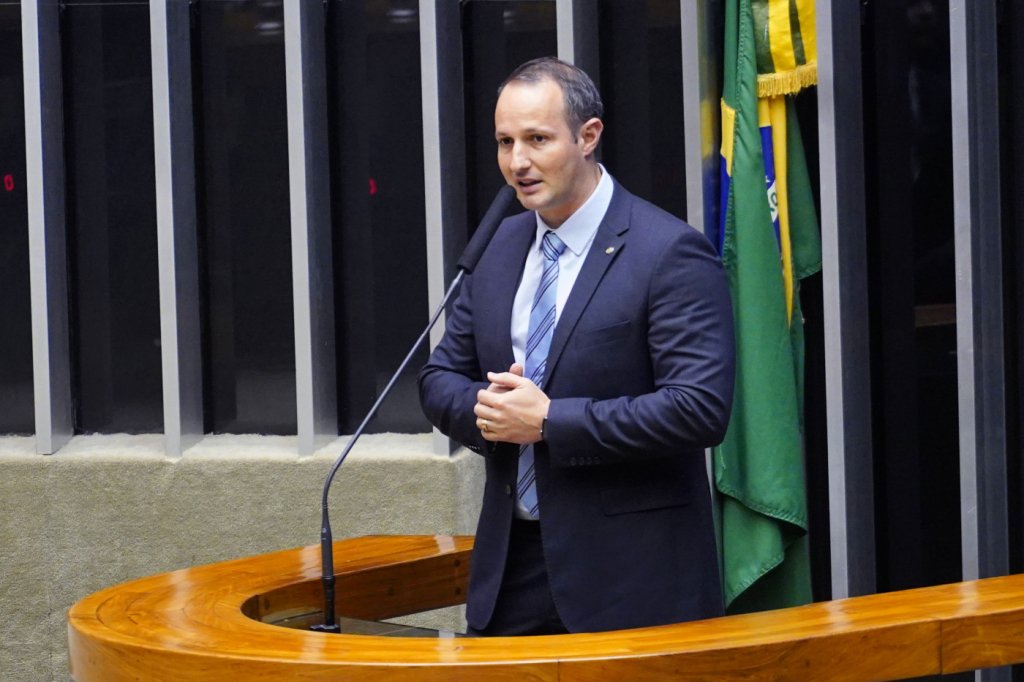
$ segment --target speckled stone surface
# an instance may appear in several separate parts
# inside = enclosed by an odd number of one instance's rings
[[[101,588],[145,575],[319,542],[321,485],[327,472],[346,440],[340,439],[309,457],[298,457],[294,437],[210,435],[178,459],[164,457],[162,436],[95,435],[77,437],[53,456],[36,455],[32,438],[0,438],[0,669],[2,682],[67,680],[66,611],[75,601]],[[332,527],[337,538],[371,534],[472,534],[479,509],[484,466],[478,456],[462,451],[452,456],[432,454],[432,435],[381,434],[363,437],[337,475],[330,497]],[[461,628],[461,610],[447,609],[410,619],[413,624],[450,629]]]

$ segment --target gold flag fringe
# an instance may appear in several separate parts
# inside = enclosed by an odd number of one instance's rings
[[[795,69],[779,73],[759,74],[757,78],[758,97],[763,98],[795,94],[805,87],[816,85],[817,81],[817,70],[816,61],[795,67]]]

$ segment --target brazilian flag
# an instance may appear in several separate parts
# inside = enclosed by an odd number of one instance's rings
[[[802,425],[803,385],[803,333],[799,297],[799,281],[821,269],[820,234],[792,98],[797,91],[816,82],[813,0],[727,0],[722,118],[721,220],[717,242],[731,288],[736,330],[737,375],[732,416],[724,442],[713,453],[715,484],[721,495],[721,553],[727,612],[735,613],[798,605],[811,601]]]

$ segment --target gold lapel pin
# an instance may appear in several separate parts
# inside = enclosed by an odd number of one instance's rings
[[[605,253],[610,255],[611,254],[614,252],[615,248],[613,247],[608,247],[605,251]]]

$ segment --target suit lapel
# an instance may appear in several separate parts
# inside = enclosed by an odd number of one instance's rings
[[[497,272],[492,275],[494,284],[492,305],[483,305],[481,310],[494,310],[494,316],[491,321],[503,359],[503,367],[499,371],[506,371],[514,361],[514,356],[511,337],[511,318],[515,295],[517,291],[529,249],[533,243],[536,230],[536,219],[532,211],[511,218],[517,221],[510,232],[507,242],[496,246],[507,255],[507,266],[499,268]]]
[[[566,344],[580,317],[590,301],[605,273],[625,245],[625,235],[629,228],[630,211],[632,200],[631,195],[616,183],[612,199],[570,294],[556,325],[545,369],[545,385],[549,384]]]

